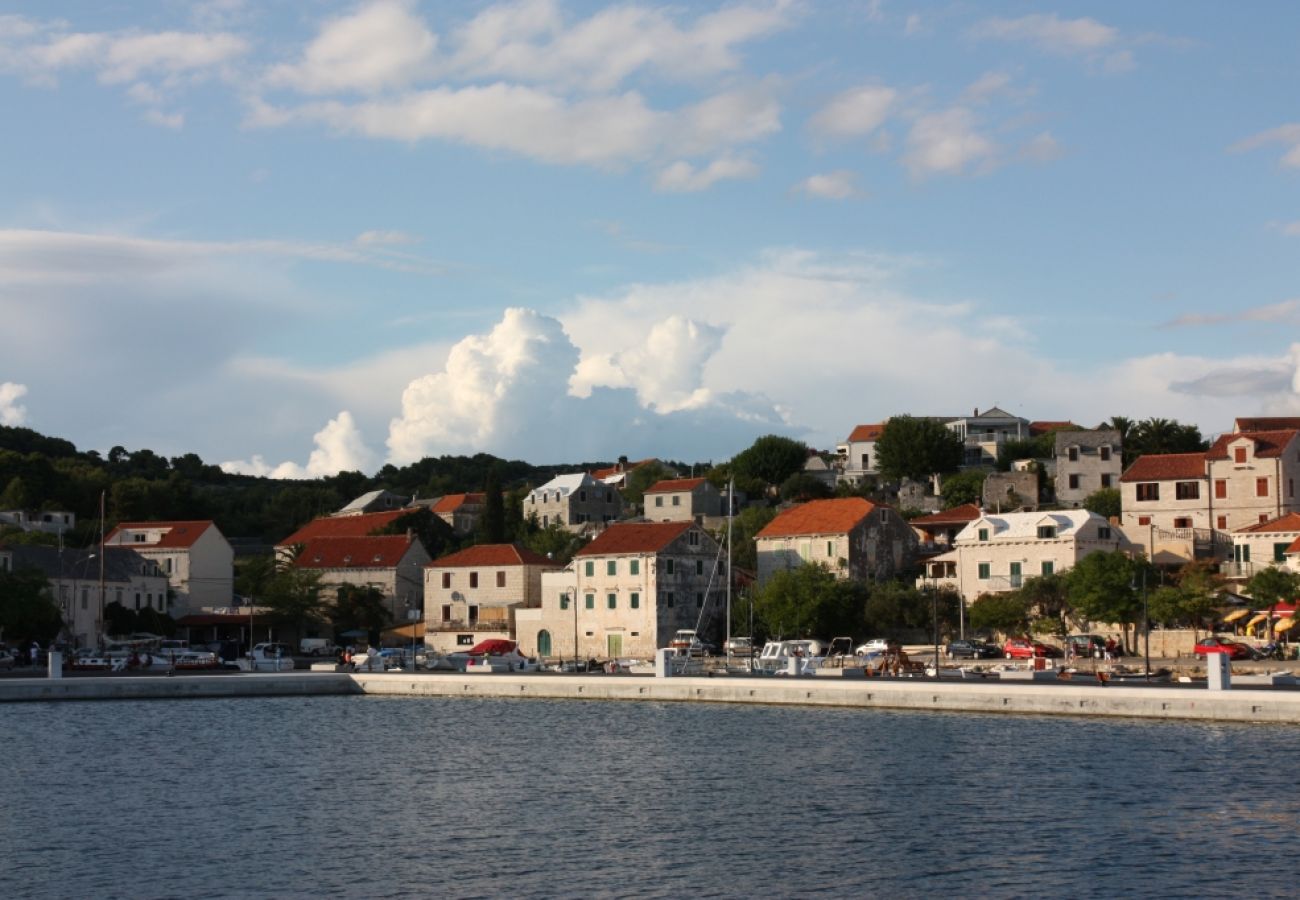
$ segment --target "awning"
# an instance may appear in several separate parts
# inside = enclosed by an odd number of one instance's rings
[[[1249,615],[1250,611],[1251,610],[1243,608],[1234,611],[1223,617],[1222,621],[1225,623],[1230,623],[1235,622]]]
[[[1258,613],[1244,626],[1249,629],[1260,623],[1265,621],[1269,618],[1267,613]]]
[[[390,639],[403,638],[407,640],[422,640],[425,636],[425,625],[423,620],[416,622],[390,628],[383,631],[382,634],[385,639]]]
[[[1273,631],[1278,633],[1288,631],[1295,625],[1296,621],[1294,617],[1287,617],[1276,622],[1273,626]]]

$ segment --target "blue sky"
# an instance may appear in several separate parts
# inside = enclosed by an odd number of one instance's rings
[[[237,470],[299,477],[478,450],[540,462],[619,456],[724,459],[771,430],[829,449],[855,425],[902,412],[954,415],[996,404],[1028,417],[1093,424],[1113,415],[1173,417],[1218,433],[1237,415],[1300,414],[1300,107],[1296,60],[1300,7],[1257,3],[1249,16],[1221,3],[743,3],[719,5],[362,2],[271,3],[163,0],[152,4],[17,3],[0,16],[0,98],[8,115],[0,153],[0,417],[103,450],[115,444],[199,455]]]

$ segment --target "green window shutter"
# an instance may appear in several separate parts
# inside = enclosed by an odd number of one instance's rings
[[[639,609],[639,593],[634,592],[630,594],[630,602],[629,604],[631,609]]]

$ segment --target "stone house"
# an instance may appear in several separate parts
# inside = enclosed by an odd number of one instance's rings
[[[1118,430],[1100,429],[1088,431],[1058,431],[1055,435],[1055,491],[1057,504],[1065,508],[1078,508],[1089,495],[1103,488],[1118,488],[1122,470],[1122,444]]]
[[[918,540],[916,534],[904,519],[891,507],[854,497],[811,501],[783,510],[756,535],[758,584],[765,585],[776,572],[797,568],[805,562],[814,562],[827,568],[838,577],[862,580],[877,580],[892,577],[910,566],[916,558]]]
[[[985,479],[982,488],[982,503],[984,507],[995,511],[1006,510],[1033,510],[1038,507],[1039,497],[1039,473],[1033,461],[1018,460],[1016,469],[1006,472],[990,472]]]
[[[1014,415],[997,407],[993,407],[981,413],[976,409],[970,417],[948,417],[941,420],[947,428],[959,435],[963,443],[963,467],[990,467],[996,464],[1002,446],[1009,441],[1027,440],[1031,436],[1029,420]]]
[[[394,509],[378,512],[348,515],[319,517],[309,522],[275,545],[276,558],[283,563],[292,562],[293,558],[305,543],[318,538],[363,537],[375,535],[412,510]]]
[[[1206,475],[1210,489],[1207,499],[1212,527],[1221,531],[1229,531],[1281,517],[1290,512],[1300,512],[1300,501],[1296,496],[1296,482],[1300,475],[1300,430],[1282,430],[1221,435],[1206,453]]]
[[[431,511],[449,525],[455,534],[462,536],[475,532],[486,501],[486,495],[482,493],[447,494],[432,505]]]
[[[1300,540],[1300,513],[1291,512],[1279,517],[1237,529],[1232,534],[1233,548],[1231,561],[1221,564],[1221,572],[1230,578],[1248,579],[1260,570],[1273,566],[1300,572],[1300,561],[1295,558],[1293,549]]]
[[[845,441],[836,447],[837,456],[836,465],[839,471],[839,480],[854,485],[868,479],[876,479],[879,475],[879,471],[876,453],[876,443],[885,425],[885,422],[870,424],[861,424],[855,427]]]
[[[705,530],[691,522],[612,524],[581,550],[566,570],[542,575],[542,607],[516,612],[517,639],[523,652],[551,658],[651,658],[658,648],[667,646],[678,629],[696,629],[705,637],[719,638],[718,627],[725,614],[726,561],[716,541]]]
[[[1095,552],[1119,550],[1129,552],[1133,549],[1122,530],[1097,514],[1084,510],[1055,511],[985,514],[968,524],[955,539],[953,549],[928,561],[923,575],[917,581],[918,587],[948,587],[959,592],[967,603],[985,594],[1017,590],[1027,578],[1064,572],[1084,557]]]
[[[970,522],[980,518],[983,514],[981,507],[974,503],[968,503],[949,509],[911,519],[908,523],[917,534],[921,549],[939,547],[951,547],[956,537]]]
[[[296,569],[319,573],[323,587],[332,591],[336,600],[341,588],[348,585],[373,588],[379,591],[393,620],[400,621],[406,618],[408,609],[422,610],[424,586],[423,569],[431,560],[422,543],[417,538],[407,535],[348,537],[319,537],[308,540],[294,558],[291,565]]]
[[[158,566],[168,579],[171,594],[166,611],[175,617],[207,608],[229,606],[233,597],[233,549],[212,520],[121,523],[104,539],[104,545],[128,547]]]
[[[0,526],[12,526],[28,532],[32,531],[53,534],[62,534],[73,529],[76,524],[76,514],[70,511],[57,510],[47,510],[35,512],[24,510],[0,510]]]
[[[463,650],[487,638],[517,639],[515,617],[520,610],[541,607],[542,574],[563,568],[544,556],[516,544],[491,544],[475,546],[441,557],[424,568],[424,614],[426,647],[443,652]]]
[[[644,492],[645,517],[652,521],[691,521],[702,524],[704,519],[718,517],[723,513],[722,495],[706,478],[687,478],[660,481]]]
[[[357,515],[406,508],[411,498],[386,490],[373,490],[358,497],[334,514],[340,516]]]
[[[595,480],[619,490],[626,488],[628,476],[637,469],[647,464],[660,461],[652,457],[630,463],[626,456],[620,456],[617,463],[613,466],[597,469],[590,473]]]
[[[524,518],[535,515],[539,524],[544,528],[552,524],[558,524],[575,533],[597,530],[621,517],[623,509],[622,496],[615,487],[595,479],[588,472],[558,476],[530,492],[523,505]]]

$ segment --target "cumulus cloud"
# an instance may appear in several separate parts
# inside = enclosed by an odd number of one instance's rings
[[[1251,151],[1261,147],[1276,144],[1283,145],[1284,151],[1280,161],[1281,166],[1292,168],[1300,168],[1300,123],[1289,123],[1248,137],[1230,146],[1228,151],[1236,153]]]
[[[1053,53],[1072,55],[1097,52],[1116,44],[1120,35],[1119,30],[1090,18],[1064,19],[1054,14],[1033,14],[1013,19],[991,18],[976,25],[971,31],[972,36],[983,39],[1026,42]]]
[[[721,180],[732,179],[747,179],[756,177],[759,172],[758,165],[749,160],[728,157],[716,160],[702,169],[697,169],[689,163],[683,160],[677,161],[660,172],[655,183],[658,190],[669,192],[696,192],[704,190]]]
[[[840,137],[865,135],[879,128],[887,119],[893,110],[899,93],[890,87],[875,85],[864,85],[841,93],[815,114],[809,123],[813,129],[823,134]]]
[[[838,170],[833,172],[813,175],[795,185],[794,190],[812,197],[829,200],[845,200],[860,195],[857,185],[857,174],[847,170]]]
[[[923,178],[933,175],[955,175],[973,171],[980,172],[987,171],[993,163],[999,148],[993,141],[978,130],[974,114],[965,107],[952,107],[942,111],[920,115],[913,123],[908,134],[902,161],[914,178]]]
[[[312,438],[315,446],[305,466],[292,462],[285,462],[275,466],[268,465],[261,455],[255,455],[248,461],[228,461],[219,466],[226,472],[282,479],[307,479],[329,477],[344,471],[372,472],[377,461],[375,454],[366,446],[351,414],[344,409]]]
[[[1029,161],[1042,163],[1047,162],[1060,158],[1064,153],[1064,149],[1058,140],[1048,132],[1041,132],[1023,145],[1020,150],[1020,157]]]
[[[1161,324],[1165,328],[1177,328],[1216,325],[1237,322],[1260,322],[1271,323],[1275,322],[1300,323],[1300,299],[1292,299],[1277,303],[1220,313],[1187,313]]]
[[[26,408],[18,403],[19,399],[26,395],[28,390],[26,385],[3,381],[0,385],[0,425],[11,426],[19,426],[25,424],[27,412]]]
[[[625,382],[634,388],[641,405],[662,414],[687,409],[701,408],[712,400],[712,393],[702,386],[704,367],[720,346],[726,329],[692,320],[680,315],[673,315],[654,324],[646,335],[644,342],[617,355],[614,364]]]

